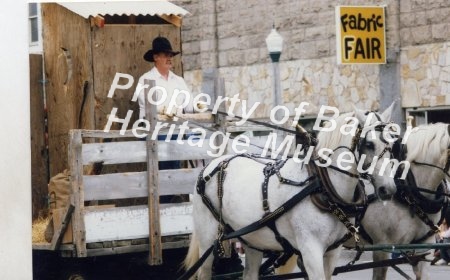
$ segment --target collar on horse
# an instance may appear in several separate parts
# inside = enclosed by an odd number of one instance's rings
[[[363,228],[361,224],[362,219],[367,209],[368,203],[368,198],[365,192],[364,184],[361,179],[362,178],[373,181],[371,175],[367,174],[354,174],[340,169],[331,165],[327,167],[351,177],[358,178],[358,182],[355,191],[354,197],[352,202],[345,201],[337,192],[330,180],[327,168],[321,168],[312,163],[312,167],[318,175],[322,184],[323,188],[322,192],[311,195],[312,202],[321,210],[331,212],[347,227],[348,231],[343,237],[332,244],[327,250],[335,249],[345,242],[353,236],[357,247],[360,240],[358,235],[362,235],[366,240],[370,237]],[[348,149],[354,154],[362,149],[366,138],[361,136],[363,129],[359,126],[352,140],[350,148],[343,146],[338,146],[335,150],[342,148]],[[384,138],[380,139],[386,144],[385,147],[378,157],[381,158],[387,152],[392,152],[388,142]],[[382,122],[378,115],[375,115],[380,123],[375,126],[375,131],[382,131],[387,124]],[[355,217],[355,225],[350,223],[347,216]],[[362,169],[367,169],[366,163]]]

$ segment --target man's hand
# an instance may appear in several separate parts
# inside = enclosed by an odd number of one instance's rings
[[[198,108],[198,110],[203,110],[207,108],[207,104],[206,104],[203,102],[198,102],[194,105],[194,113],[198,112],[195,109]]]
[[[172,109],[170,112],[167,107],[164,106],[161,112],[162,115],[166,115],[167,117],[172,118],[176,115],[176,110]]]

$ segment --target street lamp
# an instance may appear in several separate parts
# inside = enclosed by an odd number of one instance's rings
[[[266,43],[270,58],[271,58],[273,69],[273,83],[274,87],[273,102],[273,108],[280,105],[281,97],[281,87],[279,65],[279,59],[281,55],[282,50],[283,40],[282,36],[276,31],[275,26],[273,26],[271,32],[266,38]],[[280,110],[278,110],[275,116],[276,120],[280,121]],[[277,135],[281,138],[283,134],[278,131]]]
[[[277,32],[274,26],[273,27],[270,33],[266,38],[266,43],[269,53],[271,59],[273,63],[275,63],[279,62],[279,59],[282,51],[283,39],[281,35]]]
[[[281,96],[280,77],[279,64],[278,64],[280,56],[282,51],[283,39],[280,34],[276,30],[273,25],[271,32],[266,38],[266,43],[272,63],[273,67],[274,90],[273,107],[280,105]],[[277,113],[277,120],[279,120],[279,117]]]

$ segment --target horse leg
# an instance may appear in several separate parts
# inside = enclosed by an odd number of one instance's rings
[[[306,273],[306,271],[303,260],[302,256],[298,256],[297,261],[297,266],[300,270],[302,272]],[[307,274],[304,278],[305,280],[309,280],[309,278]]]
[[[259,269],[261,265],[263,257],[263,253],[259,251],[246,247],[245,250],[245,266],[243,274],[243,280],[257,280],[259,277]]]
[[[214,258],[215,257],[211,254],[205,261],[201,267],[200,268],[198,274],[198,280],[208,280],[212,278],[212,267]],[[203,253],[202,251],[201,253]]]
[[[333,275],[334,269],[336,266],[342,249],[341,248],[337,248],[337,249],[326,252],[324,256],[324,268],[326,279],[331,279],[332,275]]]
[[[311,240],[306,241],[304,240],[297,240],[297,244],[304,244],[300,247],[300,251],[303,257],[303,263],[307,274],[309,279],[326,280],[324,269],[324,251],[322,246],[318,242]]]
[[[185,263],[187,268],[192,267],[199,258],[214,244],[217,234],[218,223],[203,203],[200,197],[196,195],[193,199],[193,217],[194,227],[191,239],[191,243]],[[212,269],[214,257],[212,253],[210,255],[199,269],[197,275],[199,280],[212,279]]]
[[[422,262],[418,262],[417,265],[413,266],[413,270],[415,275],[416,275],[416,280],[428,280],[429,278],[429,273],[430,263],[425,261],[420,261]]]
[[[378,268],[374,268],[373,271],[373,275],[372,279],[375,280],[382,280],[386,279],[386,276],[388,267],[380,267]],[[373,261],[378,261],[387,260],[389,257],[389,253],[378,251],[374,251],[373,254]]]

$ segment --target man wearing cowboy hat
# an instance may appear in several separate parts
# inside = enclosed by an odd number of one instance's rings
[[[170,43],[167,38],[161,37],[156,37],[152,43],[152,48],[145,53],[144,57],[145,61],[154,62],[154,67],[148,72],[143,75],[139,80],[139,84],[144,84],[144,79],[155,80],[155,85],[165,88],[167,95],[163,104],[157,107],[158,113],[172,116],[181,113],[181,108],[176,112],[166,112],[175,89],[189,91],[187,86],[183,78],[174,74],[171,70],[173,66],[172,63],[172,57],[181,53],[177,51],[173,51]],[[240,258],[236,251],[232,249],[231,254],[231,258],[225,259],[219,259],[214,262],[214,273],[221,274],[244,270]],[[181,168],[181,161],[167,161],[165,162],[159,162],[159,169],[176,169]],[[145,109],[146,97],[142,89],[138,97],[140,111],[139,116],[141,120],[145,117]],[[190,97],[190,101],[184,109],[187,113],[194,113],[192,101]],[[160,197],[160,202],[170,202],[175,196],[167,196],[165,197]],[[158,135],[158,140],[162,141],[166,140],[164,135]],[[160,100],[163,94],[159,92],[158,96],[152,100]],[[181,196],[182,201],[189,201],[189,198]],[[177,104],[182,104],[184,101],[177,98]],[[177,135],[172,135],[172,140],[176,139]],[[201,104],[196,105],[200,108]]]
[[[159,90],[154,91],[158,95],[153,97],[154,101],[164,99],[161,105],[157,106],[158,113],[171,116],[182,113],[182,109],[175,108],[168,112],[169,103],[175,90],[190,92],[183,78],[174,74],[171,70],[173,66],[172,61],[173,56],[178,55],[180,51],[174,51],[168,39],[164,37],[156,37],[152,43],[152,49],[148,50],[144,55],[145,60],[154,63],[154,67],[148,72],[141,76],[139,80],[139,84],[144,84],[144,79],[155,80],[155,85],[165,89],[165,94]],[[145,110],[146,96],[143,89],[139,94],[138,98],[139,108],[139,118],[142,119],[145,117]],[[192,98],[191,97],[188,104],[184,109],[186,113],[194,113],[192,102]],[[183,103],[185,95],[183,94],[178,94],[176,102],[179,105]]]

